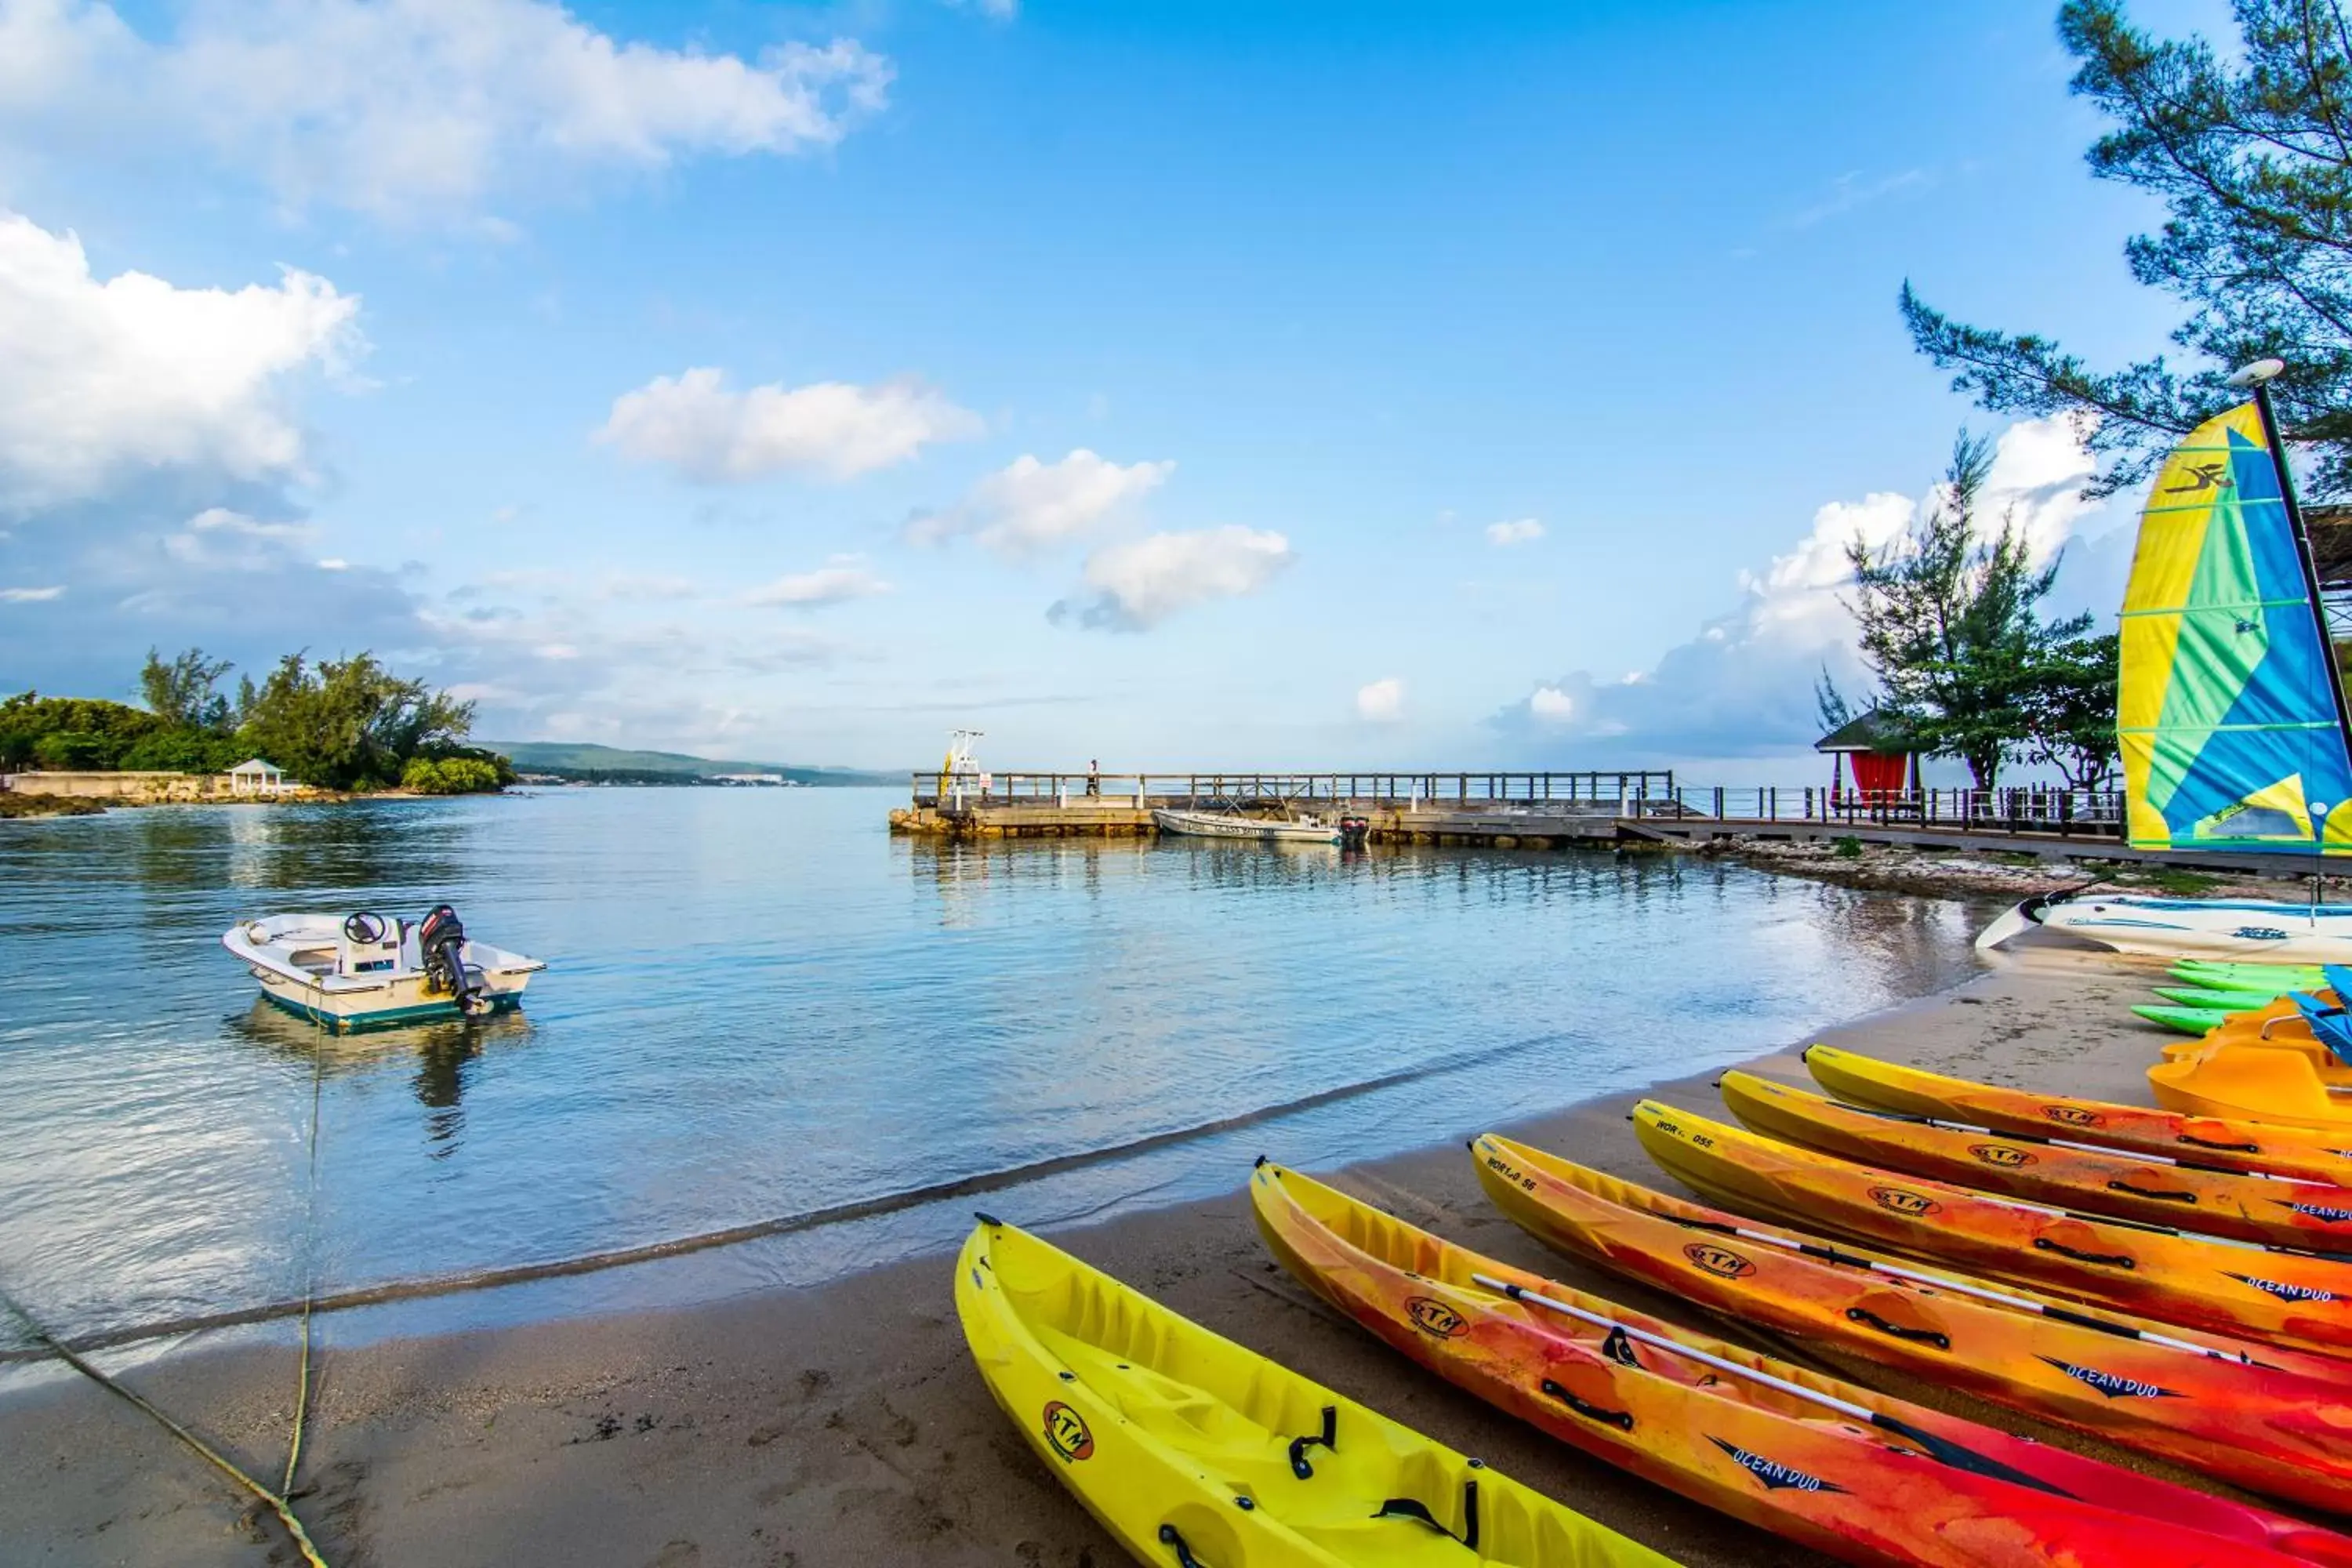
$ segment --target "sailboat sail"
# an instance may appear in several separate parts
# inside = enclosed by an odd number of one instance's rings
[[[2352,769],[2333,658],[2312,580],[2257,406],[2250,402],[2200,425],[2165,459],[2144,512],[2122,616],[2118,735],[2126,786],[2128,840],[2134,847],[2352,855]]]

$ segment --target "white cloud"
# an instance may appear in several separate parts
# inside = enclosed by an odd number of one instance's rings
[[[1490,543],[1497,547],[1509,547],[1540,539],[1545,536],[1546,531],[1543,524],[1533,517],[1489,524],[1484,531]]]
[[[744,602],[750,605],[810,608],[889,593],[891,586],[854,558],[836,558],[830,563],[815,570],[783,576],[747,595]]]
[[[1160,532],[1099,549],[1086,561],[1082,577],[1090,595],[1079,604],[1059,603],[1049,613],[1055,620],[1075,613],[1085,626],[1143,631],[1183,609],[1214,599],[1246,595],[1260,590],[1297,558],[1283,534],[1231,525],[1197,531]]]
[[[0,588],[0,603],[30,603],[52,601],[61,596],[66,592],[62,584],[38,587],[13,587]]]
[[[918,541],[929,542],[960,532],[971,531],[982,545],[1011,557],[1027,556],[1089,533],[1124,511],[1167,479],[1175,468],[1174,461],[1141,461],[1121,467],[1083,447],[1049,465],[1028,454],[977,482],[956,509],[917,521],[909,531]]]
[[[1918,500],[1888,491],[1821,506],[1806,536],[1759,571],[1739,573],[1740,604],[1663,655],[1654,668],[1612,679],[1580,671],[1537,684],[1529,696],[1498,710],[1490,723],[1530,745],[1567,743],[1572,756],[1593,759],[1593,742],[1609,742],[1623,760],[1717,758],[1802,751],[1817,735],[1813,683],[1825,666],[1849,690],[1861,684],[1851,615],[1841,601],[1852,584],[1845,546],[1857,537],[1874,550],[1900,534],[1935,494]],[[2005,516],[2016,522],[2037,562],[2049,560],[2102,505],[2080,495],[2095,466],[2063,417],[2015,424],[2000,436],[1979,513],[1982,525],[1997,528]],[[2105,610],[2119,596],[2100,589],[2089,596]]]
[[[339,370],[365,347],[354,323],[360,302],[320,278],[289,269],[276,287],[184,289],[144,273],[124,272],[102,282],[93,276],[78,236],[51,234],[21,216],[0,212],[0,506],[37,506],[92,498],[128,478],[161,469],[197,470],[239,479],[278,479],[301,469],[304,439],[284,405],[289,381],[304,369]]]
[[[1405,691],[1402,679],[1391,677],[1375,680],[1359,689],[1354,699],[1358,718],[1369,722],[1386,723],[1402,719]]]
[[[165,535],[163,542],[167,555],[184,564],[236,571],[264,571],[285,565],[314,540],[316,531],[302,523],[264,521],[224,507],[212,507],[189,519],[180,531]],[[318,566],[339,571],[342,565],[318,562]]]
[[[110,146],[142,140],[180,154],[192,143],[266,181],[293,206],[325,202],[389,217],[467,214],[497,192],[537,193],[564,171],[602,168],[657,169],[688,155],[792,154],[836,143],[859,118],[884,106],[891,65],[851,40],[772,47],[754,58],[618,40],[543,0],[211,0],[187,7],[172,37],[142,37],[110,6],[83,0],[0,0],[0,122],[16,121],[40,151],[76,132]]]
[[[793,389],[774,383],[737,393],[725,388],[722,370],[696,367],[675,378],[662,376],[617,398],[597,437],[635,460],[666,463],[691,480],[710,483],[748,480],[782,472],[813,473],[841,479],[908,460],[928,443],[974,437],[983,426],[979,417],[917,380],[903,379],[869,385],[824,382]]]
[[[316,564],[320,570],[337,572],[350,570],[350,563],[347,560],[338,557],[325,557],[317,560]]]

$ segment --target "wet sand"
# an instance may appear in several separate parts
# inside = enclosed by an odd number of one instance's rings
[[[965,1352],[950,1305],[947,1258],[932,1256],[811,1289],[774,1292],[695,1308],[340,1348],[325,1318],[298,1510],[334,1568],[618,1563],[632,1568],[910,1563],[1108,1568],[1127,1559],[1033,1456],[994,1405]],[[1709,1565],[1807,1563],[1823,1561],[1584,1458],[1425,1374],[1326,1309],[1267,1259],[1253,1230],[1238,1170],[1229,1196],[1054,1234],[1056,1242],[1207,1326],[1539,1488],[1685,1563]],[[122,1402],[79,1381],[10,1394],[0,1405],[0,1557],[9,1564],[243,1564],[294,1563],[292,1547],[219,1476]],[[2126,1012],[2158,972],[2149,963],[2051,946],[2026,949],[1958,990],[1821,1032],[1813,1037],[1962,1075],[2145,1104],[2144,1072],[2160,1038]],[[1338,1184],[1482,1251],[1720,1333],[1723,1325],[1551,1256],[1485,1205],[1461,1140],[1482,1128],[1429,1128],[1435,1145],[1339,1173]],[[295,1383],[292,1354],[276,1345],[182,1353],[137,1369],[127,1380],[269,1482],[282,1470]],[[1624,1125],[1629,1094],[1509,1126],[1512,1134],[1625,1176],[1664,1185]],[[2117,1454],[1869,1368],[1834,1367],[1895,1392],[2113,1458]],[[1719,1115],[1708,1075],[1654,1087],[1653,1097]],[[1801,1084],[1801,1039],[1756,1068]],[[1787,1343],[1742,1336],[1785,1355]],[[1018,1223],[1017,1200],[994,1207]]]

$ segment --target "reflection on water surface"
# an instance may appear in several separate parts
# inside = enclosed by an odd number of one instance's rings
[[[1043,1222],[1228,1188],[1261,1147],[1308,1163],[1448,1139],[1496,1120],[1740,1057],[1966,973],[1972,915],[1958,906],[1840,889],[1685,858],[1076,839],[952,846],[888,838],[881,791],[576,790],[497,799],[273,808],[165,808],[0,826],[0,1283],[75,1333],[283,1300],[313,1274],[330,1289],[565,1258],[815,1210],[1140,1142],[1146,1153],[1069,1167],[992,1205]],[[518,1016],[335,1037],[267,1007],[216,937],[235,921],[280,910],[372,908],[415,915],[446,900],[484,940],[551,961]],[[603,1276],[514,1310],[565,1310],[816,1277],[951,1237],[961,1207],[884,1216],[708,1261]],[[321,1118],[314,1231],[307,1142],[314,1087]],[[1263,1112],[1241,1130],[1169,1141],[1166,1134]]]

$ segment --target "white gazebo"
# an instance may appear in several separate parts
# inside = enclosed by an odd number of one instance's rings
[[[254,757],[228,770],[231,795],[278,796],[285,791],[285,775],[283,770],[261,759]]]

